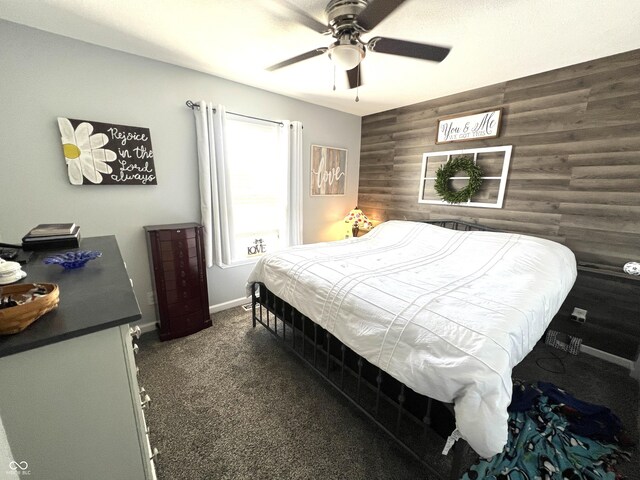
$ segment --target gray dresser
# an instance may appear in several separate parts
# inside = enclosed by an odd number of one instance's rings
[[[155,479],[155,465],[157,451],[150,446],[144,412],[150,405],[149,395],[138,385],[135,358],[139,328],[129,325],[142,317],[115,238],[111,236],[82,239],[81,250],[102,250],[103,256],[76,270],[64,271],[60,266],[45,266],[41,260],[48,252],[38,252],[25,268],[28,275],[22,282],[56,282],[60,288],[60,305],[19,334],[0,337],[0,414],[17,473],[35,480],[103,479],[116,480]],[[0,478],[11,472],[7,465],[0,465]]]

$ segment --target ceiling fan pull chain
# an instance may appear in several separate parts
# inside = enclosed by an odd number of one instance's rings
[[[360,76],[360,65],[358,65],[357,75],[356,90],[356,95],[355,102],[359,102],[359,94]]]
[[[336,89],[335,81],[336,75],[336,67],[334,63],[333,68],[333,91],[337,90]]]

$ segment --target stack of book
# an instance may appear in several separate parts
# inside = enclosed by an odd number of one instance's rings
[[[23,250],[37,250],[63,248],[75,248],[79,247],[80,237],[80,227],[74,223],[65,223],[63,224],[41,224],[33,228],[22,238],[22,246]]]

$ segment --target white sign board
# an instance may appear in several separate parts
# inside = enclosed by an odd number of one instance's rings
[[[490,111],[463,116],[449,117],[438,120],[438,127],[437,131],[436,144],[455,142],[467,141],[486,138],[493,138],[499,135],[502,109]]]

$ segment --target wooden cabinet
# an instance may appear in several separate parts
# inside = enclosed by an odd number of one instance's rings
[[[156,312],[160,339],[165,340],[185,336],[211,326],[208,301],[208,293],[202,231],[203,227],[195,223],[145,226],[146,235],[156,301]]]

